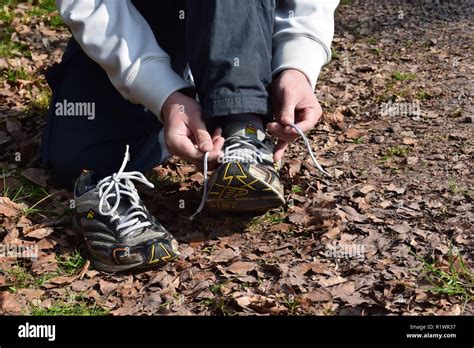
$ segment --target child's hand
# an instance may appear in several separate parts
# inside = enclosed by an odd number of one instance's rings
[[[298,138],[298,134],[293,128],[289,126],[292,123],[296,124],[304,133],[314,128],[322,114],[322,110],[312,88],[305,75],[301,72],[297,70],[286,70],[280,74],[272,84],[272,97],[274,113],[276,118],[276,122],[269,123],[266,128],[270,133],[279,139],[275,149],[274,157],[276,161],[280,161],[288,145]]]
[[[208,159],[210,169],[216,166],[217,160],[221,153],[221,149],[225,140],[221,137],[222,129],[216,129],[212,137],[207,130],[205,123],[202,117],[201,107],[197,101],[179,92],[174,92],[166,101],[162,110],[164,125],[165,142],[168,150],[171,154],[176,155],[202,168],[204,152],[210,152]]]

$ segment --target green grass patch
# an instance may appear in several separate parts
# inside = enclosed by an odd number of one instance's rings
[[[375,37],[371,36],[370,36],[366,38],[366,42],[371,45],[373,45],[377,43],[377,39]]]
[[[38,288],[42,286],[46,281],[57,275],[55,274],[46,274],[38,276],[32,274],[23,266],[18,263],[15,266],[8,270],[0,271],[2,273],[6,276],[9,282],[14,284],[8,288],[11,292],[15,292],[20,289],[25,288]]]
[[[58,265],[58,270],[54,272],[46,273],[39,276],[31,273],[26,266],[18,262],[15,266],[8,270],[4,271],[0,270],[7,278],[7,282],[12,284],[9,288],[10,292],[15,292],[19,289],[26,288],[39,288],[50,279],[59,276],[71,276],[80,272],[85,262],[85,260],[77,250],[73,250],[70,254],[57,256],[56,261]]]
[[[82,269],[86,261],[77,249],[76,249],[69,255],[57,257],[57,262],[59,266],[61,273],[69,275],[73,275],[79,273]]]
[[[5,70],[3,74],[6,80],[11,83],[15,84],[20,80],[29,80],[29,75],[25,68],[23,67],[19,67],[21,68],[9,68]]]
[[[45,116],[49,108],[52,96],[52,93],[49,87],[46,87],[41,89],[39,93],[35,95],[33,99],[29,103],[25,111],[28,116],[36,115]]]
[[[293,185],[291,191],[293,193],[301,193],[303,192],[302,188],[298,185]]]
[[[94,303],[94,304],[87,301],[84,297],[79,294],[73,293],[69,293],[65,300],[55,300],[49,308],[45,308],[34,306],[29,306],[31,316],[103,316],[109,314],[106,310]]]
[[[450,242],[447,258],[447,264],[442,267],[438,264],[430,262],[413,252],[411,252],[422,264],[422,271],[424,278],[433,286],[427,290],[436,294],[441,294],[451,296],[458,296],[462,298],[465,304],[466,304],[472,301],[474,297],[474,275],[468,267],[459,253],[453,252],[452,244]]]
[[[386,161],[393,158],[394,157],[404,157],[411,152],[411,148],[408,146],[399,146],[395,147],[390,147],[382,157],[381,159],[382,161]]]
[[[419,90],[417,93],[417,98],[421,100],[427,100],[432,99],[432,96],[425,90]]]
[[[266,212],[263,218],[266,221],[273,224],[283,223],[285,218],[283,213],[279,212],[273,212],[270,211]]]
[[[458,183],[454,177],[451,177],[448,181],[448,188],[451,193],[455,195],[461,194],[462,195],[468,196],[471,194],[470,193],[469,189],[465,188],[464,188],[458,184]]]
[[[288,310],[289,311],[289,315],[294,315],[297,310],[300,306],[300,301],[296,297],[290,296],[291,297],[286,297],[283,299],[284,301],[283,303]]]
[[[31,53],[26,45],[18,42],[12,41],[12,36],[14,29],[11,25],[14,18],[20,16],[14,12],[20,2],[22,4],[32,5],[25,15],[28,17],[39,17],[44,23],[52,28],[58,28],[63,26],[63,23],[57,11],[56,7],[55,0],[29,0],[25,1],[13,0],[2,0],[0,7],[0,20],[3,24],[0,33],[0,57],[4,57],[21,56],[31,58]],[[21,18],[19,19],[22,21],[25,19]]]
[[[409,73],[403,73],[398,71],[394,71],[391,76],[393,80],[398,81],[411,81],[415,80],[416,76],[415,74]]]

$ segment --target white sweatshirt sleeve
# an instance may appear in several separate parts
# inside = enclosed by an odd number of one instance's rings
[[[274,35],[273,36],[273,51],[272,70],[274,76],[284,70],[291,69],[295,69],[303,72],[314,89],[321,69],[324,64],[328,63],[331,57],[331,44],[334,34],[334,12],[339,3],[339,0],[280,0],[276,11]]]
[[[70,29],[74,37],[87,55],[104,69],[113,85],[125,99],[137,104],[142,104],[155,114],[161,121],[161,110],[165,101],[172,93],[190,86],[186,81],[172,70],[170,58],[166,52],[160,48],[149,25],[130,0],[56,0],[57,6],[64,22]]]

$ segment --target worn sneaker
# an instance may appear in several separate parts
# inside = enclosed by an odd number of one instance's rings
[[[139,172],[123,172],[129,158],[128,145],[124,160],[118,172],[101,180],[97,183],[93,180],[94,172],[83,173],[76,182],[75,189],[75,215],[73,221],[74,227],[84,238],[94,266],[100,270],[110,272],[152,268],[160,266],[176,258],[179,254],[176,240],[144,206],[132,181],[139,181],[152,189],[153,185]]]
[[[279,179],[278,169],[273,159],[274,145],[264,132],[249,124],[230,124],[231,129],[226,129],[224,133],[231,134],[226,139],[223,149],[224,154],[220,160],[221,164],[213,173],[209,180],[208,187],[208,193],[206,207],[212,211],[255,212],[262,212],[279,206],[285,203],[282,186]]]
[[[190,218],[192,220],[203,210],[206,205],[211,209],[219,211],[247,212],[254,211],[264,211],[278,206],[284,203],[283,189],[279,181],[277,165],[273,161],[273,155],[274,145],[266,136],[264,132],[250,125],[244,126],[235,123],[233,127],[237,129],[231,136],[227,138],[224,147],[225,154],[221,160],[222,164],[212,175],[208,180],[207,172],[208,152],[204,157],[204,190],[200,206]],[[327,176],[332,177],[318,162],[308,139],[299,127],[294,124],[290,124],[303,141],[315,167]]]

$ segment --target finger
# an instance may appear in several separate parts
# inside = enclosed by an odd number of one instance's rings
[[[309,108],[304,110],[300,119],[296,124],[303,132],[307,132],[313,129],[318,122],[321,116],[322,112],[317,109]]]
[[[225,139],[222,137],[220,137],[215,139],[214,143],[214,147],[213,151],[210,152],[208,158],[209,166],[209,170],[212,170],[218,167],[219,163],[220,165],[219,159],[221,159],[223,155],[222,149],[225,142]]]
[[[281,161],[282,158],[285,151],[288,146],[288,142],[281,140],[279,140],[276,145],[275,147],[274,156],[274,160],[277,162]]]
[[[222,131],[223,133],[222,127],[221,129],[220,127],[215,129],[212,135],[212,138],[213,144],[218,138],[222,137]]]
[[[285,127],[284,127],[278,123],[274,122],[267,125],[267,130],[274,136],[282,140],[288,141],[292,142],[298,138],[298,133],[295,131],[289,134],[285,131]]]
[[[213,148],[213,144],[211,136],[208,131],[200,113],[194,115],[190,117],[190,121],[189,126],[196,139],[198,147],[201,152],[210,152]]]
[[[282,94],[280,105],[281,105],[280,112],[277,114],[277,118],[280,124],[287,126],[294,123],[295,119],[295,110],[297,103],[296,99],[292,92],[284,91]]]
[[[186,136],[177,136],[171,142],[170,147],[175,150],[173,154],[178,156],[191,163],[196,164],[202,163],[204,157],[204,153],[199,150],[191,140]]]

